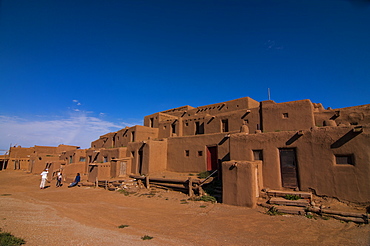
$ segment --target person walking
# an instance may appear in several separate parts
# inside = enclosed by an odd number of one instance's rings
[[[57,187],[61,187],[62,185],[62,172],[58,172],[57,174],[56,181],[57,179],[56,186]]]
[[[49,169],[44,169],[42,173],[40,174],[41,176],[41,180],[40,189],[45,189],[45,185],[47,180],[48,170]]]

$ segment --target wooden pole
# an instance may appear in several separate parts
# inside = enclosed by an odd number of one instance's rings
[[[145,179],[146,184],[145,182],[145,184],[147,189],[151,188],[150,187],[149,178],[149,176],[146,176]]]
[[[188,191],[189,197],[193,197],[194,195],[193,188],[193,184],[192,177],[189,177],[188,180]]]

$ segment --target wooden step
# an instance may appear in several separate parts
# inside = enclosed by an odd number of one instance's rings
[[[270,210],[271,209],[273,209],[280,213],[288,214],[301,215],[305,215],[306,213],[305,208],[301,207],[287,206],[276,206],[269,204],[265,203],[261,202],[263,203],[258,203],[258,205],[266,208]]]
[[[312,199],[312,193],[308,192],[296,191],[289,191],[273,190],[269,190],[266,192],[269,197],[283,197],[287,195],[295,195],[305,199]]]
[[[281,206],[292,206],[305,207],[309,205],[309,201],[305,199],[292,200],[288,200],[280,197],[271,197],[269,200],[269,204],[275,204]]]
[[[300,207],[284,206],[278,206],[274,207],[276,208],[278,212],[282,213],[291,214],[301,215],[305,215],[305,213],[306,213],[304,208]]]

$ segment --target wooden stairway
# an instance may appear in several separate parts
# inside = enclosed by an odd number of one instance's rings
[[[265,198],[267,199],[267,202],[260,202],[258,205],[271,209],[273,207],[277,212],[281,213],[301,215],[305,215],[306,213],[305,208],[309,206],[312,199],[312,194],[308,192],[292,191],[267,190],[265,194]],[[287,199],[289,197],[293,200]]]

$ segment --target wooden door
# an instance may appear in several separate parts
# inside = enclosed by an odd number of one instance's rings
[[[218,169],[218,161],[217,146],[210,146],[208,147],[207,148],[207,171],[214,170]]]
[[[289,188],[297,188],[298,186],[298,172],[297,167],[296,154],[295,149],[291,148],[283,148],[285,149],[280,149],[280,163],[281,169],[282,187]]]
[[[123,177],[126,176],[127,162],[121,161],[120,164],[119,169],[120,167],[119,172],[119,177]]]

